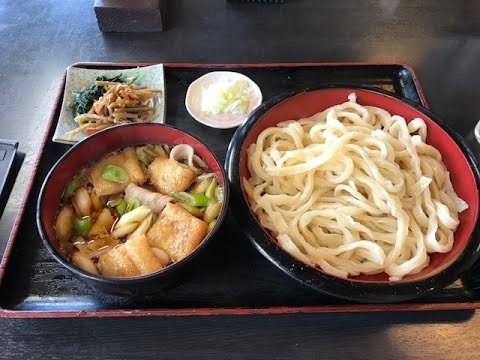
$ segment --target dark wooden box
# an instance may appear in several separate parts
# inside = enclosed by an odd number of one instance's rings
[[[95,0],[94,8],[99,28],[102,32],[159,32],[164,30],[165,24],[166,0]]]

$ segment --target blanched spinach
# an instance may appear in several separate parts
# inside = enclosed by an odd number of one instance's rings
[[[74,102],[73,108],[74,116],[81,114],[87,113],[90,109],[95,101],[101,97],[106,91],[104,87],[93,84],[90,87],[83,91],[79,92],[75,91],[73,92]],[[104,76],[99,76],[95,78],[95,81],[104,81],[119,82],[123,82],[122,73],[119,74],[111,78]]]

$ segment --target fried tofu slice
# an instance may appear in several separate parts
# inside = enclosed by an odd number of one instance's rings
[[[160,218],[150,229],[147,234],[147,240],[152,247],[157,247],[165,250],[173,261],[180,261],[191,253],[200,243],[207,233],[208,229],[207,223],[190,214],[189,212],[179,205],[172,203],[168,203],[162,213]]]
[[[96,193],[99,196],[103,196],[123,192],[129,183],[140,185],[144,183],[146,179],[146,177],[136,153],[133,147],[129,147],[119,152],[105,157],[94,164],[90,171],[90,178]],[[109,181],[102,178],[101,174],[102,168],[107,165],[115,165],[123,168],[128,173],[129,179],[126,183],[123,184]]]
[[[105,276],[118,277],[129,277],[141,275],[140,271],[130,259],[126,250],[125,246],[121,245],[114,248],[108,252],[99,256],[97,265],[99,270],[101,274]]]
[[[102,275],[114,277],[129,277],[147,274],[163,268],[163,266],[155,255],[149,244],[145,235],[143,235],[130,239],[125,243],[112,249],[108,252],[99,256],[97,265],[99,270]]]
[[[170,195],[174,193],[186,190],[191,184],[195,177],[195,173],[190,168],[186,167],[174,160],[157,157],[148,167],[148,176],[157,191],[166,195]]]
[[[124,246],[130,259],[135,265],[139,270],[141,274],[147,274],[158,270],[164,267],[159,261],[152,250],[149,244],[145,235],[143,235],[130,239],[124,244]]]

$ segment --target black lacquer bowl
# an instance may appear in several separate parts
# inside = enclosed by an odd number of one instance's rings
[[[285,94],[265,102],[252,112],[234,134],[227,153],[226,166],[232,190],[232,210],[237,220],[257,249],[270,261],[293,278],[314,289],[335,296],[361,302],[395,302],[409,300],[440,289],[452,283],[476,261],[480,251],[480,232],[476,226],[479,206],[478,189],[480,182],[478,167],[475,160],[460,135],[451,130],[436,116],[427,109],[407,99],[399,98],[392,94],[375,88],[337,85],[325,85],[313,90],[308,90],[294,94]],[[246,149],[255,142],[261,131],[282,121],[309,117],[331,106],[345,102],[351,92],[357,93],[357,102],[362,105],[376,106],[403,117],[409,121],[417,117],[421,118],[425,121],[428,131],[427,142],[439,150],[450,173],[452,183],[457,193],[470,207],[459,215],[460,224],[454,235],[454,246],[450,252],[443,254],[438,253],[430,255],[430,264],[419,273],[406,276],[399,282],[390,282],[387,274],[363,275],[342,279],[325,273],[318,269],[305,264],[279,247],[269,231],[263,228],[249,207],[242,185],[242,178],[248,176]]]
[[[39,197],[37,207],[37,226],[44,243],[51,254],[60,264],[86,283],[103,292],[110,294],[128,296],[139,296],[157,292],[168,286],[172,286],[187,276],[194,276],[195,269],[193,261],[204,249],[218,230],[226,214],[229,196],[229,185],[222,165],[209,147],[199,139],[186,132],[164,124],[139,123],[134,124],[115,126],[97,133],[76,144],[59,159],[47,176],[43,184]],[[202,158],[216,177],[219,185],[223,190],[223,204],[215,226],[206,236],[193,252],[183,259],[151,274],[126,278],[117,278],[94,275],[78,268],[64,258],[57,249],[57,241],[54,228],[56,214],[63,190],[67,184],[78,172],[83,166],[87,165],[113,151],[129,146],[141,145],[142,144],[166,144],[170,145],[189,144],[194,148],[196,154]]]

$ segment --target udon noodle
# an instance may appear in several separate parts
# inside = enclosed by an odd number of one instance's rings
[[[256,142],[248,147],[248,169],[251,177],[242,181],[252,209],[263,227],[269,229],[282,248],[298,259],[310,265],[319,267],[326,273],[343,278],[365,274],[387,273],[391,281],[397,281],[409,274],[417,273],[428,265],[430,253],[446,253],[452,249],[455,231],[459,223],[458,214],[469,206],[456,195],[439,151],[426,143],[427,129],[423,119],[417,118],[407,123],[403,118],[376,107],[362,106],[356,102],[356,94],[351,94],[348,101],[307,118],[282,122],[261,132]]]

